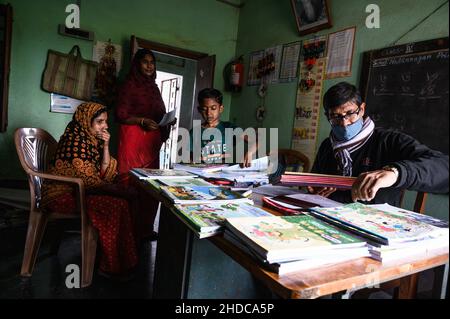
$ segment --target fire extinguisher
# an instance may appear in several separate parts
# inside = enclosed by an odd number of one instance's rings
[[[242,90],[244,74],[244,69],[243,56],[240,57],[232,61],[225,66],[224,70],[224,74],[225,90],[231,92],[239,92]]]

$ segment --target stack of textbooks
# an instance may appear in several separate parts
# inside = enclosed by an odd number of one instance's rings
[[[356,179],[355,177],[351,177],[332,175],[316,174],[310,173],[290,172],[286,172],[274,181],[274,183],[278,183],[282,185],[289,186],[302,186],[325,187],[332,187],[340,189],[351,189],[353,184]]]
[[[273,209],[285,215],[292,215],[303,214],[304,210],[309,208],[318,206],[321,207],[335,207],[343,204],[319,195],[312,194],[296,193],[298,194],[280,195],[272,197],[263,197],[263,205],[271,209]]]
[[[370,257],[384,263],[397,261],[402,258],[425,258],[436,253],[448,252],[449,246],[449,237],[448,222],[388,205],[366,205],[359,203],[355,203],[334,207],[313,207],[302,210],[302,215],[286,216],[234,218],[226,219],[225,238],[263,262],[271,270],[280,275],[294,271],[304,270],[311,267],[315,267],[342,262],[361,257]]]
[[[200,178],[186,177],[184,178],[168,178],[170,179],[164,178],[160,178],[159,181],[162,185],[167,186],[183,186],[187,187],[202,186],[214,186],[214,185]]]
[[[212,203],[218,203],[222,204],[227,203],[246,203],[253,204],[253,201],[239,193],[234,191],[227,187],[213,186],[161,186],[161,192],[175,204],[189,204]]]
[[[195,175],[186,171],[180,170],[168,169],[166,170],[158,169],[138,168],[134,168],[130,170],[130,173],[142,180],[155,179],[161,179],[187,177],[195,177]]]
[[[213,236],[222,233],[224,229],[225,218],[242,217],[272,216],[271,214],[264,210],[246,203],[229,203],[225,204],[213,203],[207,203],[203,204],[190,204],[174,205],[174,213],[190,228],[196,233],[199,238],[203,238]]]
[[[336,207],[329,208],[319,207],[311,208],[312,213],[319,218],[338,227],[359,235],[367,239],[372,259],[373,258],[384,262],[396,260],[400,258],[417,256],[426,257],[426,255],[438,250],[444,249],[448,250],[449,240],[448,222],[444,221],[425,215],[416,213],[395,207],[387,204],[379,205],[366,205],[357,203]]]
[[[282,275],[293,271],[297,271],[321,265],[333,264],[370,255],[365,240],[360,238],[309,215],[301,216],[279,216],[257,217],[227,218],[226,225],[225,238],[237,246],[246,251],[265,264],[270,270]]]
[[[228,181],[235,184],[241,184],[245,183],[249,185],[259,185],[268,184],[269,180],[268,175],[268,157],[263,157],[251,161],[251,167],[241,168],[240,165],[216,164],[175,164],[174,167],[178,170],[183,170],[195,174],[204,178],[218,180]]]
[[[174,165],[175,169],[180,170],[186,171],[200,176],[211,173],[218,172],[225,168],[229,166],[229,164],[211,164],[201,163],[193,164],[195,163],[191,164],[176,164]]]

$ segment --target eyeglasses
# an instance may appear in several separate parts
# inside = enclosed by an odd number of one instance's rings
[[[336,125],[340,123],[340,122],[344,120],[348,120],[351,122],[352,122],[356,121],[360,112],[360,107],[358,107],[355,111],[351,112],[347,112],[345,115],[333,114],[329,115],[328,113],[327,116],[329,121],[332,125]]]

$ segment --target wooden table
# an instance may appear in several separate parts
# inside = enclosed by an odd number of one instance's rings
[[[345,298],[355,291],[364,288],[372,287],[401,277],[401,289],[408,289],[408,276],[433,268],[439,267],[437,279],[443,285],[435,297],[444,299],[447,285],[449,253],[448,249],[435,252],[426,258],[406,259],[388,264],[384,264],[370,258],[361,258],[329,266],[297,272],[280,276],[262,267],[261,263],[219,235],[203,239],[198,238],[171,209],[173,204],[148,184],[140,183],[149,195],[162,202],[160,213],[159,236],[156,255],[153,298],[262,298],[275,297],[302,299],[316,298],[328,295],[339,294]],[[255,204],[260,198],[255,198]]]

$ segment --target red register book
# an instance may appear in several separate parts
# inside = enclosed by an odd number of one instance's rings
[[[288,186],[302,186],[325,187],[334,187],[340,189],[351,189],[357,177],[352,177],[333,175],[318,174],[310,173],[290,172],[286,172],[280,177],[279,182],[280,184]]]

